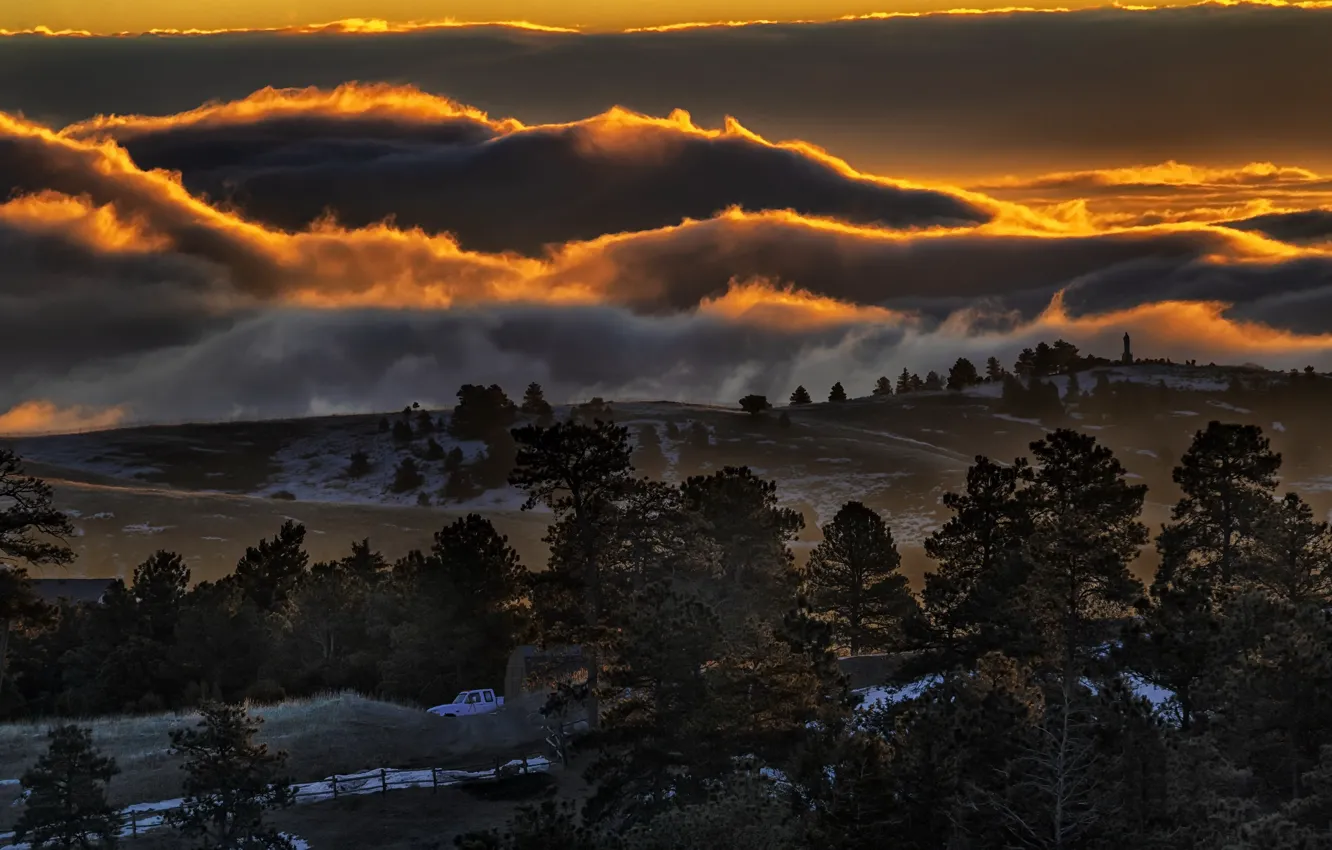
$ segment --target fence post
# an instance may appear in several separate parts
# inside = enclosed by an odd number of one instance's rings
[[[528,759],[525,755],[522,758],[522,770],[523,774],[528,774]]]
[[[338,794],[337,776],[335,773],[330,780],[332,788],[332,795],[335,800]]]
[[[388,788],[385,768],[381,768],[380,775],[381,773],[381,783],[382,793],[386,794]]]
[[[137,814],[135,810],[131,810],[130,814],[131,818],[131,831],[133,836],[137,836]]]
[[[437,768],[433,767],[431,768],[432,780],[432,793],[437,792],[438,788],[438,781]]]

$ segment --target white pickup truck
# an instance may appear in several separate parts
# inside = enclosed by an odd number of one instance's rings
[[[429,713],[443,717],[457,717],[484,714],[494,712],[505,703],[502,696],[497,697],[492,689],[478,689],[461,692],[453,702],[439,705],[428,709]]]

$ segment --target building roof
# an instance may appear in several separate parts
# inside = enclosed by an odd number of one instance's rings
[[[37,596],[47,602],[52,603],[62,600],[74,603],[85,602],[99,602],[115,580],[106,579],[71,578],[73,579],[32,579],[30,583]]]

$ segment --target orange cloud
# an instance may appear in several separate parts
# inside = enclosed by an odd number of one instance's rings
[[[108,429],[120,424],[128,413],[125,407],[93,409],[80,406],[60,407],[51,402],[43,400],[30,400],[22,403],[0,414],[0,436],[16,436],[75,432]]]
[[[1175,347],[1180,350],[1201,351],[1232,357],[1332,351],[1332,333],[1314,334],[1298,334],[1260,323],[1228,317],[1223,314],[1233,306],[1223,302],[1201,301],[1162,301],[1140,305],[1131,309],[1074,317],[1067,313],[1061,291],[1033,324],[1033,328],[1046,333],[1080,339],[1132,330],[1135,339],[1142,338],[1149,348]]]
[[[57,29],[41,26],[20,30],[0,29],[0,37],[29,36],[89,38],[130,38],[143,36],[180,37],[267,33],[285,35],[373,35],[410,33],[449,29],[482,28],[503,28],[542,33],[579,33],[580,29],[546,25],[524,21],[457,21],[451,19],[397,22],[371,18],[348,18],[328,22],[278,27],[232,28],[155,28],[134,31],[96,32],[80,29]]]
[[[776,286],[763,281],[738,282],[732,281],[724,295],[703,299],[697,310],[700,315],[720,318],[734,323],[801,331],[858,324],[915,325],[918,319],[911,314],[873,306],[858,305],[819,295],[791,286]]]

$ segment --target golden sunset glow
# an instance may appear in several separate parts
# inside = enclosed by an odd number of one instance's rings
[[[99,35],[213,35],[231,32],[269,32],[293,34],[386,34],[472,26],[496,26],[551,33],[596,32],[665,32],[705,28],[886,19],[938,14],[971,15],[1069,11],[1098,8],[1138,11],[1196,6],[1230,7],[1244,5],[1284,8],[1317,9],[1332,6],[1329,0],[1220,0],[1145,4],[1107,3],[1092,0],[1016,6],[999,1],[958,8],[944,0],[895,0],[887,4],[870,0],[842,0],[833,4],[804,0],[654,0],[632,3],[552,2],[548,0],[467,0],[448,4],[443,17],[437,0],[383,0],[369,5],[363,0],[304,0],[276,5],[258,0],[237,0],[224,4],[182,4],[165,0],[139,0],[123,4],[107,4],[91,0],[53,0],[42,4],[24,4],[0,9],[0,35],[34,35],[80,37]]]
[[[51,433],[63,433],[111,428],[118,424],[125,418],[127,411],[121,407],[97,410],[76,406],[63,408],[45,400],[33,400],[24,402],[0,414],[0,436],[18,436]]]

